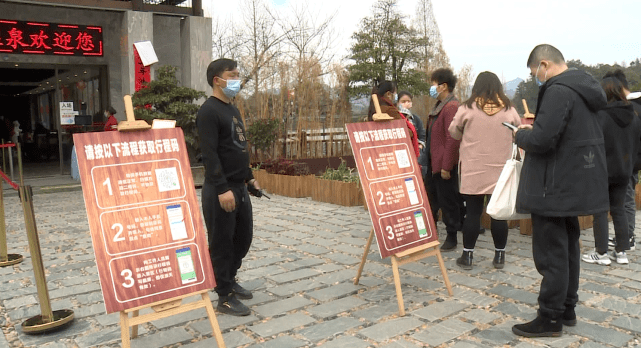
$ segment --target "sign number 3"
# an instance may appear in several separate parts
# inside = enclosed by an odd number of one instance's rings
[[[134,280],[132,277],[132,271],[128,269],[124,269],[121,273],[122,274],[120,275],[124,277],[126,282],[121,284],[123,285],[123,287],[127,288],[131,288],[134,284]]]

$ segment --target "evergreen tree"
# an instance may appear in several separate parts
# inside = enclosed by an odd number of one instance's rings
[[[417,69],[422,62],[422,48],[429,44],[428,36],[420,35],[416,29],[406,24],[408,19],[397,11],[397,0],[379,0],[373,7],[373,16],[364,18],[361,22],[360,28],[352,37],[356,42],[352,45],[350,57],[354,62],[348,69],[350,76],[350,86],[354,95],[369,94],[373,85],[385,80],[395,81],[399,87],[416,94],[426,93],[429,89],[429,84],[425,72]]]
[[[199,105],[193,104],[194,100],[206,97],[206,93],[187,87],[181,87],[176,77],[176,73],[177,67],[167,65],[159,68],[156,72],[156,79],[147,84],[145,87],[133,94],[132,98],[136,118],[145,120],[151,124],[154,119],[165,119],[176,120],[176,124],[183,129],[186,142],[196,150],[198,147],[197,134],[195,121]]]

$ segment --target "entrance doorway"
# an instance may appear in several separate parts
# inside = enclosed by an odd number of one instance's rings
[[[104,127],[103,111],[105,107],[107,94],[106,67],[100,66],[77,66],[10,63],[0,63],[0,136],[0,140],[7,142],[11,141],[20,143],[22,149],[26,175],[32,163],[43,170],[33,170],[40,175],[68,174],[70,170],[71,151],[73,144],[72,134],[79,132],[101,131]],[[66,114],[76,115],[61,122],[61,102],[66,102],[67,109]]]

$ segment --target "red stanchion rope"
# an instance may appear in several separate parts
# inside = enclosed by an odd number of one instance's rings
[[[0,169],[0,175],[14,190],[18,190],[19,185],[11,181],[9,177],[3,172]]]

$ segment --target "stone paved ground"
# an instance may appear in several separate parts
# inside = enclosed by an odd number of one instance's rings
[[[252,309],[251,316],[239,318],[220,314],[218,318],[227,347],[379,347],[396,348],[419,347],[587,347],[631,347],[639,344],[641,336],[641,265],[635,252],[630,253],[631,265],[596,266],[582,263],[580,304],[577,308],[579,323],[575,328],[565,328],[562,338],[524,339],[511,334],[511,325],[534,318],[540,277],[534,268],[529,237],[520,235],[516,229],[510,232],[505,270],[495,270],[491,264],[493,253],[490,233],[480,236],[475,255],[473,271],[462,271],[454,264],[461,251],[444,253],[449,276],[454,288],[454,296],[448,297],[435,257],[401,267],[401,277],[407,315],[399,318],[389,259],[381,260],[375,245],[369,254],[360,286],[352,284],[370,228],[369,215],[361,208],[348,208],[299,199],[274,196],[271,200],[255,200],[255,241],[240,273],[240,283],[254,291],[254,299],[246,302]],[[0,347],[120,347],[118,314],[105,314],[86,218],[82,192],[76,191],[36,195],[34,200],[49,289],[54,309],[73,309],[77,318],[72,326],[60,332],[42,336],[26,336],[19,328],[23,320],[39,313],[22,212],[17,197],[8,197],[5,203],[10,253],[22,253],[28,259],[19,265],[0,269]],[[133,347],[217,347],[203,309],[143,325],[141,337],[133,341]],[[585,252],[593,245],[592,230],[586,230],[582,236]]]

